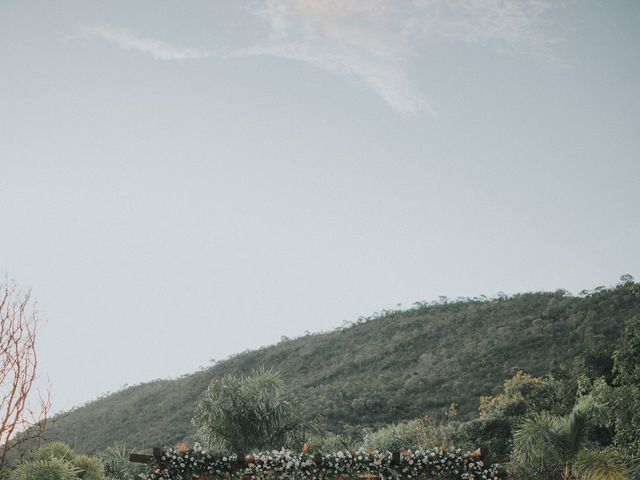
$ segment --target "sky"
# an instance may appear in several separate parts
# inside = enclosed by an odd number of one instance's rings
[[[311,332],[325,331],[371,313],[434,298],[563,289],[573,292],[616,283],[623,273],[640,277],[640,123],[640,3],[634,1],[378,0],[62,1],[54,2],[0,2],[0,272],[33,292],[42,322],[38,344],[42,377],[51,383],[55,410],[66,409],[131,384],[182,375],[239,352]]]

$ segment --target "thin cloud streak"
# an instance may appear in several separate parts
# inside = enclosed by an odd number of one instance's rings
[[[267,22],[271,28],[269,37],[264,44],[247,51],[251,53],[269,55],[302,61],[323,69],[345,76],[351,80],[363,85],[379,96],[394,109],[402,114],[411,115],[426,112],[436,115],[426,98],[412,82],[409,77],[403,53],[408,49],[407,38],[398,32],[404,27],[398,23],[397,14],[398,9],[392,3],[385,1],[374,2],[358,0],[342,2],[327,0],[323,1],[303,0],[268,0],[251,12]]]
[[[426,113],[436,115],[428,100],[411,78],[409,66],[417,55],[443,41],[483,45],[502,53],[510,52],[536,56],[550,63],[559,63],[550,49],[557,40],[546,33],[546,15],[560,4],[547,0],[527,0],[517,1],[489,0],[379,0],[262,0],[247,11],[268,25],[268,33],[264,39],[251,47],[233,50],[190,48],[178,47],[164,41],[146,37],[137,32],[109,25],[85,25],[81,27],[81,37],[102,40],[121,48],[147,54],[158,60],[165,61],[210,58],[243,58],[255,56],[271,56],[303,62],[334,73],[366,87],[398,112],[407,115]]]
[[[164,41],[143,36],[136,32],[107,24],[101,25],[84,25],[80,27],[80,36],[89,39],[94,38],[102,40],[126,50],[132,50],[149,55],[158,60],[164,61],[197,59],[211,57],[219,54],[216,51],[197,48],[183,48],[172,45]]]
[[[265,43],[252,49],[253,52],[303,61],[318,67],[341,74],[366,86],[399,112],[410,115],[426,112],[436,115],[428,101],[411,79],[408,66],[412,58],[420,54],[420,49],[433,47],[434,42],[447,41],[487,45],[502,53],[509,52],[534,55],[552,62],[557,61],[548,49],[557,40],[548,36],[544,30],[544,17],[556,4],[548,0],[527,0],[510,2],[502,0],[414,0],[403,2],[395,0],[266,0],[251,11],[270,25],[270,35]]]

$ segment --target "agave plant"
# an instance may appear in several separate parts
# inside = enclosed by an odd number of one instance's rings
[[[111,479],[118,480],[137,480],[139,475],[149,469],[146,465],[136,464],[129,461],[129,455],[137,450],[134,448],[129,448],[122,444],[115,443],[106,449],[100,456],[103,463],[106,476]]]
[[[75,453],[69,445],[63,442],[52,442],[42,446],[32,454],[33,459],[38,460],[43,460],[60,459],[71,463],[75,458]]]
[[[48,459],[40,459],[32,460],[19,464],[12,473],[11,480],[78,480],[77,469],[68,461],[58,458],[52,458]]]
[[[90,457],[86,455],[78,455],[73,462],[78,471],[78,477],[82,480],[106,480],[103,462],[98,457]]]

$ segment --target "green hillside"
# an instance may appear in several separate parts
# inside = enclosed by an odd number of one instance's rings
[[[452,402],[458,402],[460,418],[476,416],[479,396],[493,394],[500,390],[504,380],[520,369],[536,374],[545,374],[554,362],[569,362],[589,343],[599,339],[616,341],[629,318],[640,313],[640,297],[637,283],[628,282],[611,289],[602,289],[579,296],[573,296],[564,291],[520,294],[507,298],[461,300],[419,305],[409,310],[383,313],[332,332],[310,335],[234,356],[208,369],[173,380],[161,380],[131,387],[78,408],[59,419],[48,433],[48,439],[62,439],[83,453],[99,451],[117,441],[142,448],[170,445],[192,434],[190,420],[198,397],[212,378],[229,373],[246,372],[260,366],[279,370],[286,383],[305,401],[310,413],[326,417],[329,428],[337,432],[357,433],[364,427],[373,427],[430,413],[440,413]]]

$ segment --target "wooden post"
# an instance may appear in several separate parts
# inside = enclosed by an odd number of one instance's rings
[[[129,461],[135,463],[146,463],[146,464],[150,463],[154,460],[157,461],[161,461],[161,457],[165,454],[164,448],[154,447],[152,456],[143,454],[131,453],[129,456]]]

